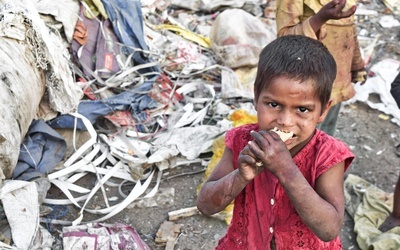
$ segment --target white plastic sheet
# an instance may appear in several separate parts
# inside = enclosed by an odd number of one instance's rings
[[[377,63],[371,67],[370,71],[374,73],[374,77],[369,77],[364,85],[356,84],[355,86],[356,94],[353,98],[343,104],[349,104],[353,103],[357,101],[364,102],[369,106],[374,109],[378,110],[388,115],[394,116],[391,120],[394,123],[400,126],[400,110],[398,107],[396,102],[390,92],[391,85],[393,81],[397,75],[400,69],[400,61],[395,60],[391,59],[384,59]],[[380,102],[374,102],[369,99],[371,94],[377,94],[380,98]]]
[[[30,249],[39,226],[39,213],[38,194],[35,182],[15,181],[6,181],[0,190],[0,198],[10,226],[11,227],[12,237],[13,241],[17,248],[22,249]]]

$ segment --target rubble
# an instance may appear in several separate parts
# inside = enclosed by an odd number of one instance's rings
[[[69,135],[60,133],[68,143],[68,148],[59,163],[39,172],[34,162],[31,167],[41,176],[48,179],[52,185],[42,203],[50,206],[63,206],[76,209],[74,213],[56,219],[43,216],[40,221],[71,228],[105,222],[127,208],[158,206],[173,202],[174,190],[159,189],[161,181],[170,179],[167,172],[180,166],[201,166],[194,173],[204,172],[212,164],[213,143],[230,128],[236,126],[239,119],[228,119],[237,110],[252,111],[252,85],[256,72],[254,59],[264,45],[275,38],[274,1],[165,1],[161,0],[127,1],[125,6],[119,1],[98,1],[89,6],[91,1],[66,1],[68,12],[57,11],[58,6],[37,3],[35,7],[27,0],[10,1],[2,0],[0,4],[4,7],[16,2],[26,5],[37,27],[52,31],[42,35],[46,45],[29,54],[29,50],[13,40],[30,40],[23,36],[29,32],[15,33],[4,41],[2,54],[9,50],[23,52],[21,56],[9,55],[3,57],[3,65],[10,65],[7,61],[16,61],[24,55],[27,59],[18,63],[12,74],[22,76],[18,72],[23,68],[26,78],[13,77],[13,86],[21,86],[19,107],[10,106],[10,97],[0,98],[2,107],[12,107],[0,117],[9,127],[0,131],[0,166],[6,178],[10,177],[17,162],[21,144],[33,119],[42,119],[56,131],[69,130]],[[391,117],[392,122],[400,125],[400,115],[387,94],[391,77],[397,72],[400,54],[398,36],[391,36],[387,29],[398,29],[398,5],[396,1],[376,1],[372,2],[381,8],[370,8],[371,2],[359,1],[360,6],[356,12],[360,39],[367,69],[375,74],[348,104],[361,101]],[[181,229],[171,224],[165,232],[162,224],[155,240],[173,250]],[[197,209],[189,206],[169,213],[170,221],[197,215]],[[79,20],[88,33],[87,42],[73,40],[75,25]],[[395,52],[386,71],[380,74],[380,66],[388,62],[380,54],[385,46]],[[369,94],[380,94],[382,103],[368,102]],[[257,33],[247,33],[249,28],[238,28],[246,24],[256,28]],[[0,36],[6,37],[4,25],[4,19],[0,23]],[[223,17],[239,21],[234,26]],[[384,153],[385,149],[377,149],[376,156]],[[364,150],[373,151],[370,146],[364,145]],[[135,15],[125,12],[128,7]],[[13,13],[2,7],[2,12]],[[82,142],[77,139],[84,134]],[[28,184],[33,179],[24,179]],[[381,86],[377,90],[370,86]],[[7,93],[7,87],[0,95]],[[25,147],[26,152],[34,152]],[[376,85],[373,81],[382,81]],[[60,147],[60,143],[51,147]],[[223,215],[225,221],[229,215]]]

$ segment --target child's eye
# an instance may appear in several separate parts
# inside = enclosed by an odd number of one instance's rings
[[[273,108],[275,108],[279,106],[278,104],[274,102],[272,102],[268,103],[269,106]]]
[[[305,113],[309,111],[307,108],[303,107],[299,107],[298,109],[301,113]]]

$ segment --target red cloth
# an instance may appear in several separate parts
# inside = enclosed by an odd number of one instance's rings
[[[273,237],[275,238],[276,248],[288,250],[293,249],[343,249],[339,237],[329,242],[322,242],[302,221],[276,177],[268,171],[264,171],[251,182],[246,187],[236,198],[234,202],[234,208],[232,220],[226,235],[220,240],[216,249],[270,249],[270,243]],[[345,144],[317,129],[312,139],[303,149],[294,156],[293,160],[313,188],[318,177],[337,163],[345,161],[345,171],[355,157]],[[238,156],[240,152],[251,138],[250,130],[258,131],[258,125],[251,124],[235,128],[227,132],[225,139],[226,147],[232,150],[235,168],[238,168]]]

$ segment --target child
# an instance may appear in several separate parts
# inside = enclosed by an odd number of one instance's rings
[[[333,56],[337,64],[337,74],[331,94],[332,106],[327,116],[319,128],[330,135],[334,135],[336,124],[342,101],[346,101],[354,96],[355,92],[353,84],[359,81],[363,84],[366,79],[365,63],[361,56],[353,14],[356,12],[356,1],[354,0],[319,0],[277,0],[277,7],[276,16],[278,36],[293,34],[307,36],[319,40],[326,46]]]
[[[331,104],[330,97],[333,81],[336,75],[336,64],[330,53],[321,42],[304,36],[291,35],[278,38],[267,45],[262,51],[260,55],[254,89],[254,103],[259,123],[245,125],[229,130],[225,137],[226,148],[221,159],[200,190],[196,205],[203,215],[211,215],[222,210],[234,200],[234,209],[232,219],[226,235],[220,240],[216,249],[342,249],[339,236],[344,216],[344,172],[349,166],[354,157],[345,144],[317,129],[316,125],[324,119]],[[275,126],[279,129],[293,132],[295,136],[284,143],[276,133],[271,131]]]
[[[400,226],[400,174],[399,176],[394,190],[393,201],[393,209],[390,215],[389,216],[379,228],[382,232],[385,232],[395,227]],[[400,71],[398,74],[391,85],[391,93],[395,100],[399,108],[400,108]],[[395,146],[399,148],[399,145]]]

